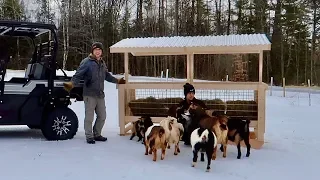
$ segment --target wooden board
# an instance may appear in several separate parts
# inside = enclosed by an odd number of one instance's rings
[[[257,137],[254,132],[250,132],[250,142],[251,148],[256,149],[261,149],[264,143],[265,142],[259,141],[258,142]],[[228,141],[229,146],[230,145],[232,145],[236,146],[236,144],[234,142],[230,141]],[[243,140],[240,144],[241,146],[246,148],[246,146]]]
[[[250,144],[252,149],[256,149],[257,150],[261,149],[264,144],[264,142],[260,141],[259,141],[256,139],[250,139]],[[237,146],[236,145],[234,142],[228,141],[228,144],[233,146]],[[240,143],[242,145],[240,146],[246,148],[246,146],[244,142],[243,141]]]

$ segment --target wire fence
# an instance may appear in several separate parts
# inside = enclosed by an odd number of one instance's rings
[[[319,106],[320,104],[320,88],[318,89],[314,87],[302,87],[304,86],[298,87],[283,87],[269,86],[269,88],[267,92],[267,97],[277,97],[285,99],[292,105],[303,106]]]

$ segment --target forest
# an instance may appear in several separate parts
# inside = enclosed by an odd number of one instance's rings
[[[319,42],[320,28],[320,0],[314,0],[0,0],[0,19],[46,23],[54,24],[58,27],[59,46],[57,60],[64,70],[75,70],[83,58],[87,57],[90,52],[91,44],[96,41],[104,43],[104,60],[108,66],[108,70],[114,74],[120,74],[124,72],[124,54],[109,54],[109,47],[121,40],[126,38],[139,37],[186,36],[222,35],[264,33],[272,43],[271,50],[264,52],[264,64],[263,81],[269,83],[272,76],[276,85],[281,85],[282,79],[286,77],[286,85],[306,85],[309,78],[313,85],[320,85],[320,46]],[[160,76],[161,72],[169,68],[169,77],[180,78],[186,78],[186,56],[156,56],[134,57],[130,54],[129,69],[130,74],[136,76]],[[231,81],[236,67],[234,62],[240,57],[236,55],[211,55],[195,55],[195,72],[194,76],[196,79],[217,80],[226,79],[227,74]],[[25,69],[26,65],[30,59],[33,51],[29,41],[25,39],[20,38],[10,41],[12,60],[9,65],[9,69]],[[258,81],[258,55],[254,54],[240,56],[247,74],[246,81]]]

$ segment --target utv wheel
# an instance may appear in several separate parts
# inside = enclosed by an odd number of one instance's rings
[[[57,108],[52,111],[48,113],[47,117],[43,120],[41,129],[43,134],[47,140],[63,140],[72,139],[75,135],[77,133],[78,127],[78,119],[76,115],[70,108],[66,107],[62,108]]]

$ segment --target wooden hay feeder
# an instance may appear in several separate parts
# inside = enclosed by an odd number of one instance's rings
[[[141,115],[149,115],[155,123],[159,123],[168,113],[168,109],[173,105],[178,105],[183,98],[183,85],[187,82],[193,84],[196,89],[196,97],[204,101],[209,108],[218,111],[223,112],[232,117],[240,117],[251,120],[250,127],[254,129],[252,135],[251,143],[253,148],[259,148],[264,144],[265,122],[265,100],[266,92],[268,85],[262,82],[263,56],[263,51],[271,49],[271,44],[264,34],[254,34],[252,35],[231,35],[227,36],[179,37],[140,38],[124,39],[110,47],[110,53],[124,53],[124,64],[126,84],[118,85],[119,101],[119,117],[120,135],[127,135],[131,128],[131,122],[136,121]],[[246,54],[254,53],[259,54],[259,82],[232,82],[228,81],[216,82],[193,82],[194,72],[194,54]],[[130,82],[129,78],[129,59],[128,52],[135,56],[183,55],[187,55],[187,78],[186,82]],[[156,98],[162,93],[165,92],[166,97]],[[137,97],[137,94],[144,94],[144,97]],[[203,94],[211,94],[209,98]],[[220,97],[216,94],[226,94]],[[240,94],[245,97],[239,98]],[[226,44],[224,47],[219,44]],[[191,40],[195,44],[190,44]],[[235,93],[230,96],[231,92]],[[228,44],[232,42],[235,44]]]

